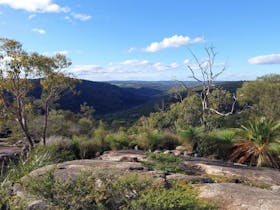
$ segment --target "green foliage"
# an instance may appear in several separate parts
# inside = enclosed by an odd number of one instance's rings
[[[102,153],[104,145],[102,145],[94,140],[95,139],[89,139],[86,137],[82,137],[74,136],[73,139],[73,141],[77,149],[78,153],[78,158],[85,159],[90,159],[96,157],[96,153]]]
[[[153,169],[154,170],[161,170],[166,172],[169,173],[184,172],[182,168],[183,164],[183,159],[172,154],[168,154],[158,153],[160,154],[149,153],[148,155],[149,161],[147,161],[143,162],[143,164]]]
[[[268,75],[261,77],[254,81],[245,82],[241,88],[237,91],[240,104],[244,106],[247,105],[251,107],[248,111],[250,118],[256,117],[260,117],[264,116],[270,119],[276,120],[280,120],[280,108],[279,104],[280,98],[280,74],[271,74],[273,75]]]
[[[53,171],[51,171],[44,176],[43,176],[24,182],[24,187],[36,197],[45,199],[52,205],[51,208],[56,209],[108,209],[112,210],[123,209],[177,209],[212,209],[214,208],[197,198],[198,193],[188,185],[179,183],[171,183],[168,189],[161,185],[153,186],[153,180],[144,176],[133,174],[118,178],[108,174],[104,174],[92,175],[92,173],[83,173],[77,178],[66,181],[55,178]]]
[[[240,130],[230,129],[217,129],[210,132],[211,133],[202,134],[197,144],[196,151],[200,156],[213,156],[216,158],[222,159],[226,160],[228,157],[235,138],[238,134]]]
[[[188,185],[184,184],[177,184],[172,185],[172,188],[168,189],[161,187],[150,189],[147,193],[143,194],[138,200],[132,201],[131,205],[131,209],[140,210],[169,210],[174,209],[178,210],[193,209],[201,209],[199,210],[206,209],[216,209],[207,204],[197,198],[197,192]]]
[[[123,131],[118,131],[120,132],[112,133],[108,134],[105,139],[105,140],[109,146],[111,150],[127,149],[128,148],[130,144],[130,140],[128,135]]]
[[[234,151],[231,156],[229,160],[237,160],[240,164],[246,161],[250,161],[250,164],[256,164],[257,166],[268,165],[276,167],[280,167],[275,157],[280,153],[278,149],[280,146],[280,122],[278,121],[276,122],[272,120],[262,117],[262,118],[254,120],[249,121],[247,127],[243,126],[244,130],[244,135],[242,139],[238,142],[234,144]]]
[[[140,133],[135,136],[135,143],[142,149],[146,150],[151,149],[149,150],[164,149],[174,149],[178,144],[179,146],[179,141],[178,137],[174,134],[170,132],[160,132],[156,130],[153,131],[149,130],[144,131]]]
[[[93,127],[93,123],[91,119],[83,117],[84,118],[79,119],[78,124],[79,128],[79,132],[81,135],[85,135],[90,133]]]
[[[187,147],[189,147],[191,150],[195,150],[197,145],[199,141],[203,131],[202,127],[195,127],[189,126],[188,128],[184,129],[177,129],[177,133],[179,137],[180,143]]]
[[[61,142],[61,143],[57,144],[53,144],[45,146],[38,146],[30,152],[26,158],[24,157],[20,158],[18,161],[14,162],[9,162],[11,163],[7,166],[6,173],[2,174],[0,178],[0,180],[4,183],[8,181],[17,181],[21,178],[29,173],[34,170],[47,165],[66,161],[75,159],[76,157],[73,151],[75,149],[72,145]]]

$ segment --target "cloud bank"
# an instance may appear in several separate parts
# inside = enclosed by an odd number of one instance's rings
[[[271,54],[269,55],[264,55],[253,57],[248,59],[248,62],[251,64],[256,64],[260,65],[265,64],[280,64],[280,54]]]
[[[121,62],[116,63],[112,63],[103,66],[94,64],[84,65],[76,65],[70,68],[69,72],[80,78],[86,79],[103,78],[117,77],[126,78],[133,78],[136,74],[140,78],[144,78],[149,76],[151,74],[160,74],[165,73],[168,71],[178,70],[178,69],[183,66],[176,63],[164,64],[160,62],[153,62],[146,60],[141,60],[134,59],[130,60],[126,60]]]

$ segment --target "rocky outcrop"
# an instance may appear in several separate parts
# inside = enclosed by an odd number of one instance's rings
[[[276,169],[264,168],[260,168],[244,166],[235,165],[231,163],[226,163],[221,161],[217,161],[205,159],[193,158],[193,160],[185,161],[186,168],[190,168],[194,171],[198,173],[217,176],[225,177],[242,181],[249,181],[253,182],[257,184],[264,184],[273,186],[274,185],[280,185],[280,171]]]
[[[21,149],[21,148],[13,146],[1,146],[0,144],[0,166],[5,163],[6,163],[11,160],[13,160],[19,157],[20,154],[22,150]]]
[[[104,154],[99,157],[100,160],[116,161],[129,162],[137,162],[146,160],[147,157],[146,156],[143,151],[139,150],[120,150],[118,151],[109,151],[102,153]]]
[[[200,197],[206,200],[216,203],[220,208],[218,209],[237,210],[279,210],[280,204],[280,193],[275,193],[269,190],[246,186],[246,185],[231,183],[216,183],[214,184],[204,184],[199,186],[200,191]]]
[[[98,176],[104,174],[112,174],[116,177],[120,177],[132,173],[136,173],[142,176],[154,179],[156,183],[166,184],[170,181],[182,181],[191,183],[195,187],[199,188],[200,192],[200,197],[212,203],[216,203],[221,209],[238,210],[249,209],[254,209],[270,210],[279,209],[280,203],[280,171],[267,168],[256,168],[252,167],[238,166],[220,161],[210,160],[202,158],[185,157],[184,166],[185,174],[167,174],[161,171],[152,171],[141,162],[148,160],[143,151],[135,150],[123,150],[121,151],[114,151],[106,152],[97,159],[93,160],[77,160],[56,164],[46,166],[33,171],[28,175],[20,179],[23,182],[28,179],[32,179],[43,175],[52,170],[55,178],[64,181],[77,178],[83,172],[87,172]],[[43,200],[39,200],[29,195],[24,190],[20,184],[15,184],[13,188],[14,194],[27,201],[28,209],[48,209],[48,204]],[[241,180],[236,183],[226,183],[231,179]],[[261,188],[260,182],[264,184],[265,189]],[[220,180],[214,179],[220,176]],[[260,187],[253,187],[248,185],[258,186]],[[243,182],[247,180],[251,182]]]
[[[36,177],[41,176],[47,173],[48,171],[53,170],[54,176],[62,180],[66,180],[70,178],[74,178],[78,176],[83,172],[89,172],[96,175],[101,174],[108,174],[112,173],[116,176],[121,176],[130,173],[138,173],[144,175],[155,177],[159,177],[164,175],[164,172],[157,172],[155,173],[151,171],[141,163],[137,162],[124,162],[105,160],[73,160],[75,161],[70,161],[58,164],[49,165],[35,170],[21,180],[28,179],[31,177]]]

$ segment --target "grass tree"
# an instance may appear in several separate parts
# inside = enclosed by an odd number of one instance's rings
[[[243,126],[245,137],[238,142],[233,145],[234,150],[230,157],[230,161],[237,160],[238,163],[243,163],[249,160],[250,165],[255,164],[259,167],[265,164],[276,167],[280,167],[273,155],[278,152],[279,154],[280,142],[280,122],[276,122],[262,117],[261,119],[249,121],[247,127]]]

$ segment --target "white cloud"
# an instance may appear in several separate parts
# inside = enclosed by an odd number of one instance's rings
[[[113,77],[119,77],[120,74],[122,77],[131,78],[136,76],[138,77],[142,77],[153,74],[155,75],[160,73],[161,74],[165,72],[176,70],[181,68],[183,66],[176,64],[178,63],[165,64],[158,62],[153,62],[145,60],[140,60],[134,59],[132,60],[126,60],[121,62],[115,63],[110,63],[107,65],[102,66],[94,64],[86,65],[76,65],[71,68],[69,72],[80,78],[87,79],[98,78],[102,77],[103,78],[107,78],[104,76]]]
[[[36,28],[35,28],[31,31],[44,35],[42,34],[46,34],[46,31],[44,29]]]
[[[164,49],[169,48],[173,48],[190,45],[190,44],[199,43],[205,42],[205,39],[202,37],[197,37],[193,39],[187,36],[178,35],[174,35],[174,36],[166,38],[159,42],[154,42],[152,43],[144,49],[144,51],[149,52],[155,52]]]
[[[32,14],[28,16],[29,21],[30,20],[36,17],[38,15],[34,14]]]
[[[189,64],[190,62],[190,60],[189,59],[185,59],[183,63],[185,64]]]
[[[69,12],[69,8],[65,7],[62,7],[59,5],[52,2],[54,1],[50,0],[0,0],[0,4],[9,6],[14,9],[20,9],[25,10],[29,12],[44,12],[51,13],[56,12],[54,13],[63,12]]]
[[[139,66],[140,65],[148,65],[151,63],[149,61],[145,60],[140,60],[134,59],[136,60],[126,60],[120,63],[120,64],[125,65]]]
[[[253,57],[248,59],[248,62],[251,64],[280,64],[280,54],[272,54],[268,55],[264,55]]]
[[[77,13],[71,13],[71,16],[75,19],[77,19],[81,21],[87,21],[91,19],[92,17],[89,15]]]

